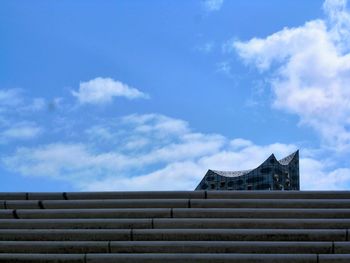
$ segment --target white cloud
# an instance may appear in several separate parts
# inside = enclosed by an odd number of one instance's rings
[[[342,51],[349,50],[350,45],[350,33],[349,29],[350,25],[350,15],[346,8],[347,0],[326,0],[323,5],[323,8],[327,16],[328,20],[327,22],[330,26],[330,33],[332,38],[335,42],[338,48]]]
[[[34,112],[39,111],[44,109],[46,105],[45,99],[36,97],[34,98],[29,98],[25,96],[25,91],[21,89],[0,89],[0,113],[4,114],[14,112],[22,114],[25,114],[29,112]]]
[[[223,62],[221,62],[216,65],[216,71],[220,73],[222,73],[230,77],[232,77],[233,76],[231,72],[231,66],[229,62],[225,61]]]
[[[217,169],[246,169],[255,167],[273,152],[283,156],[295,150],[295,146],[278,144],[264,146],[250,145],[236,151],[226,150],[227,145],[215,144],[215,141],[208,144],[207,140],[210,135],[201,135],[203,140],[192,144],[184,143],[176,145],[165,146],[158,151],[146,152],[140,155],[125,155],[117,151],[111,152],[95,152],[85,144],[65,144],[61,143],[51,144],[33,148],[19,148],[13,156],[5,157],[2,161],[8,169],[15,171],[25,176],[36,176],[49,177],[68,181],[76,187],[85,190],[141,190],[165,190],[194,189],[208,168]],[[158,167],[145,173],[137,173],[132,176],[132,171],[140,166],[149,167],[154,165]]]
[[[264,145],[257,145],[250,141],[242,138],[230,139],[218,134],[205,134],[192,131],[185,121],[158,114],[135,115],[126,116],[103,126],[94,126],[82,134],[80,143],[60,142],[31,147],[20,147],[13,153],[2,158],[2,164],[9,170],[25,176],[52,178],[56,180],[65,180],[80,190],[190,190],[195,188],[207,169],[230,170],[242,170],[254,168],[267,158],[271,153],[275,153],[277,158],[281,158],[289,154],[297,149],[296,145],[276,143]],[[301,159],[302,189],[344,189],[350,181],[346,173],[349,169],[343,168],[332,170],[330,165],[312,156],[306,151],[310,156]],[[101,136],[109,148],[103,148],[100,140],[90,139]],[[145,126],[149,128],[138,129]]]
[[[211,52],[212,51],[213,51],[215,44],[214,42],[207,42],[201,45],[198,45],[195,49],[198,51],[206,54]]]
[[[38,111],[45,109],[46,106],[47,108],[47,104],[45,99],[41,98],[34,98],[32,102],[32,103],[25,107],[23,107],[23,110]]]
[[[252,145],[252,142],[248,140],[241,138],[236,138],[238,139],[233,139],[230,143],[231,147],[234,149],[240,149],[244,147]]]
[[[119,81],[108,78],[103,78],[99,77],[86,82],[81,82],[78,91],[72,91],[73,96],[75,96],[81,104],[89,103],[92,104],[102,104],[111,103],[115,97],[124,97],[128,99],[144,98],[148,98],[148,95]]]
[[[150,140],[146,138],[140,137],[134,136],[136,137],[129,138],[129,140],[124,144],[125,149],[130,150],[138,150],[143,148],[150,144],[151,142]]]
[[[145,163],[166,162],[172,162],[184,160],[192,160],[197,158],[208,154],[212,154],[218,152],[225,142],[225,138],[219,135],[214,135],[196,134],[190,133],[183,135],[180,139],[179,137],[179,142],[167,144],[165,146],[156,149],[149,152],[145,155],[140,158],[141,163]]]
[[[256,167],[260,164],[268,157],[273,153],[276,155],[276,158],[281,158],[286,156],[296,150],[296,146],[291,144],[290,145],[286,144],[277,143],[265,145],[256,145],[252,142],[247,140],[241,139],[237,139],[245,144],[241,143],[239,148],[232,148],[232,141],[237,142],[237,140],[232,140],[229,146],[224,148],[220,151],[214,154],[201,158],[200,162],[199,162],[201,166],[208,167],[215,170],[244,170],[251,169]]]
[[[14,142],[32,139],[36,138],[43,132],[43,128],[38,125],[35,121],[31,121],[33,112],[39,111],[43,109],[45,105],[45,100],[41,98],[29,98],[25,96],[25,91],[21,89],[0,89],[0,144],[5,144],[10,142]]]
[[[39,136],[43,131],[43,129],[36,124],[35,123],[27,122],[20,122],[15,124],[14,124],[10,127],[4,129],[4,130],[0,131],[0,142],[5,143],[3,142],[7,142],[11,140],[26,140],[35,138]]]
[[[211,12],[212,11],[216,11],[220,10],[223,4],[224,0],[204,0],[204,2],[203,3],[206,10]]]
[[[81,186],[84,190],[91,191],[102,190],[106,191],[111,190],[179,190],[192,190],[201,179],[206,169],[198,166],[195,162],[176,162],[169,164],[163,168],[157,170],[149,173],[131,177],[125,176],[111,176],[104,179],[91,182],[83,182]]]
[[[323,161],[317,160],[310,158],[301,159],[300,166],[300,170],[301,174],[306,175],[301,177],[301,184],[303,187],[303,189],[316,190],[348,190],[350,183],[350,168],[340,168],[333,170],[327,172],[327,165]]]
[[[19,89],[0,89],[0,110],[4,107],[16,106],[22,103],[21,90]]]
[[[113,140],[115,136],[114,135],[109,129],[108,127],[105,127],[97,125],[89,128],[85,131],[92,140],[99,141],[103,140],[105,141],[109,141]]]
[[[37,98],[29,99],[24,96],[24,90],[20,89],[0,89],[0,111],[3,110],[26,111],[37,111],[42,110],[45,106],[46,103],[44,98]]]
[[[350,89],[348,84],[350,80],[350,62],[349,45],[350,23],[349,14],[346,9],[346,1],[334,0],[328,0],[323,4],[327,15],[327,20],[315,20],[307,22],[302,26],[294,28],[285,28],[265,38],[254,38],[246,42],[234,41],[232,46],[246,63],[254,65],[262,72],[268,71],[271,75],[270,83],[274,94],[273,107],[295,114],[300,117],[300,123],[314,128],[321,136],[326,145],[333,147],[337,150],[350,149]]]
[[[156,135],[159,137],[173,135],[179,135],[189,133],[190,131],[189,127],[187,122],[183,120],[173,118],[159,114],[134,114],[123,117],[123,123],[128,124],[134,125],[134,132],[145,134],[151,134]]]
[[[74,184],[79,184],[79,181],[84,180],[89,181],[100,176],[114,174],[126,168],[130,165],[133,165],[132,161],[125,156],[116,152],[110,152],[96,153],[86,145],[75,143],[54,143],[32,148],[19,147],[13,156],[3,157],[3,163],[10,169],[20,173],[25,176],[51,177],[56,179],[67,180]]]

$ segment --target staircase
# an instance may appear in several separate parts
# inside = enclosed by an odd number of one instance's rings
[[[112,262],[122,263],[141,262],[157,263],[162,262],[171,263],[208,262],[221,263],[231,262],[248,263],[307,263],[319,263],[350,262],[350,244],[349,240],[350,218],[350,192],[270,191],[172,191],[167,192],[94,192],[50,193],[0,193],[0,262],[52,263],[57,262],[83,263]]]

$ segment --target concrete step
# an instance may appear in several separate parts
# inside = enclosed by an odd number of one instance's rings
[[[273,218],[260,219],[256,218],[168,218],[160,219],[155,218],[153,222],[152,228],[159,229],[184,229],[182,228],[193,229],[219,228],[234,229],[284,229],[350,229],[350,219],[309,219]]]
[[[350,192],[285,191],[174,191],[172,192],[130,192],[36,193],[0,193],[0,262],[78,262],[82,263],[107,262],[220,262],[311,262],[315,263],[350,262],[350,244],[349,240],[350,218]]]
[[[322,254],[318,255],[308,254],[197,254],[191,253],[189,254],[85,254],[75,254],[77,255],[67,254],[0,254],[0,262],[13,263],[39,263],[68,263],[102,263],[100,262],[108,263],[112,262],[125,263],[133,263],[137,262],[146,263],[162,263],[166,262],[173,263],[191,263],[195,262],[200,263],[278,263],[282,262],[287,263],[341,263],[349,262],[350,256],[349,254],[340,254],[336,255]]]
[[[0,229],[0,241],[106,241],[113,240],[124,241],[131,241],[131,231],[133,230],[127,229],[78,229],[80,230],[74,229],[33,229],[30,230],[26,229]]]
[[[0,200],[73,200],[96,199],[172,199],[205,198],[205,191],[134,191],[136,192],[131,191],[129,192],[46,192],[12,193],[0,193]]]
[[[0,192],[0,200],[27,200],[26,195],[26,193],[22,192]]]
[[[328,209],[284,208],[213,208],[135,208],[123,208],[119,209],[30,209],[4,210],[0,210],[0,219],[16,218],[25,219],[38,219],[61,218],[172,218],[256,218],[345,218],[350,218],[350,209]]]
[[[132,241],[187,241],[185,240],[194,241],[270,241],[347,241],[348,235],[347,237],[348,230],[339,230],[329,229],[325,230],[315,229],[136,229],[132,231]]]
[[[7,219],[0,219],[0,229],[132,229],[175,229],[201,229],[212,228],[249,229],[325,229],[350,229],[350,219],[299,219],[269,218],[265,219],[249,218],[157,218],[153,219],[147,218],[125,219],[96,219],[91,219]]]
[[[188,209],[174,208],[172,211],[172,217],[177,218],[350,218],[350,209],[315,209],[293,208],[285,208],[287,209],[279,208],[226,208],[192,208]]]
[[[350,254],[344,254],[333,255],[325,254],[316,255],[310,254],[85,254],[78,254],[74,255],[70,254],[0,254],[0,262],[3,263],[102,263],[100,262],[109,263],[133,263],[137,262],[144,263],[162,263],[166,262],[173,263],[246,263],[278,263],[282,262],[287,263],[348,263],[350,259]]]
[[[286,254],[319,254],[338,253],[345,254],[350,253],[350,242],[277,242],[255,241],[175,241],[147,241],[149,242],[141,241],[112,241],[110,244],[111,253],[255,253],[272,254],[276,252]]]
[[[136,199],[137,200],[129,199],[124,200],[110,199],[100,200],[46,200],[42,201],[36,200],[37,201],[32,200],[26,201],[21,200],[11,201],[6,201],[5,205],[7,209],[84,209],[117,208],[189,208],[189,199],[146,199],[142,200]]]
[[[0,254],[0,263],[86,263],[86,258],[85,254],[21,254],[7,253],[4,253]],[[101,260],[94,258],[96,259],[92,259],[96,262],[104,262],[103,259],[99,259]],[[109,258],[109,262],[113,262],[113,260]],[[105,254],[100,254],[103,255],[107,255]]]
[[[32,254],[74,254],[97,253],[110,253],[110,241],[0,241],[0,253],[8,253],[21,254],[25,253]]]
[[[309,254],[195,254],[189,253],[191,254],[103,254],[98,255],[94,254],[87,254],[86,259],[86,263],[92,263],[103,262],[108,263],[112,262],[125,263],[137,262],[148,263],[162,263],[166,262],[173,263],[233,263],[300,263],[342,263],[349,262],[350,258],[350,254],[341,254],[335,255],[323,254],[319,255]]]
[[[268,199],[327,199],[350,199],[350,191],[206,191],[206,198],[209,199]]]
[[[102,199],[100,200],[16,200],[4,201],[0,203],[0,209],[76,209],[99,208],[350,208],[350,199],[281,199],[277,200],[273,199],[142,199]]]
[[[10,219],[14,218],[13,211],[14,210],[9,210],[5,209],[7,210],[0,210],[0,219]]]
[[[23,192],[17,193],[10,193],[0,192],[0,200],[73,200],[96,199],[186,199],[190,198],[195,199],[277,199],[350,199],[350,191],[138,191],[132,192],[46,192],[31,192],[27,193]]]
[[[190,199],[190,208],[350,208],[350,199],[277,199],[279,200],[273,199]]]
[[[0,241],[348,241],[348,230],[334,229],[133,229],[129,230],[125,229],[0,229]]]
[[[11,200],[9,201],[3,201],[4,205],[4,209],[39,209],[43,208],[40,206],[40,201],[36,200]]]
[[[169,208],[136,208],[134,209],[21,209],[15,210],[16,216],[21,219],[33,219],[64,218],[167,218],[171,217],[172,210]]]
[[[0,219],[0,229],[129,229],[134,228],[142,229],[153,228],[153,224],[152,219],[145,218],[133,219],[129,219],[122,219],[22,219],[18,220],[12,219]],[[341,222],[340,224],[344,226]],[[350,223],[349,226],[350,229]]]
[[[244,241],[146,241],[76,241],[0,241],[0,253],[27,253],[31,254],[40,253],[47,254],[53,253],[60,254],[109,253],[203,253],[255,253],[272,254],[277,252],[285,254],[350,254],[350,242],[275,242],[253,241],[248,242]]]

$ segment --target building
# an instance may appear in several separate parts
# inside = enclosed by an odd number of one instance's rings
[[[209,170],[205,175],[195,190],[300,190],[299,177],[299,150],[278,161],[273,154],[257,168],[251,170],[239,171],[225,171]]]

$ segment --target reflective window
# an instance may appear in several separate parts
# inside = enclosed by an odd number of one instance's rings
[[[263,168],[259,171],[262,173],[266,174],[271,172],[271,168],[267,167]]]

